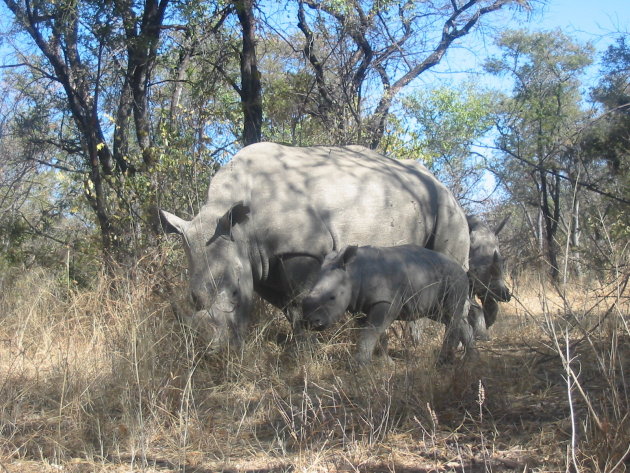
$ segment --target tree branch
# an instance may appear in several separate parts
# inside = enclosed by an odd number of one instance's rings
[[[454,11],[445,22],[442,31],[441,39],[430,54],[424,60],[413,67],[405,74],[390,86],[385,88],[384,94],[374,112],[371,147],[376,148],[383,136],[385,124],[393,99],[401,90],[422,73],[439,63],[452,43],[457,39],[469,33],[472,28],[482,16],[497,10],[515,0],[497,0],[489,6],[480,8],[471,17],[462,27],[457,28],[456,23],[463,13],[480,3],[480,0],[470,0],[458,9],[453,1]]]
[[[609,192],[600,189],[594,184],[567,176],[556,170],[548,169],[541,165],[530,161],[507,149],[492,147],[486,147],[492,149],[497,149],[508,154],[517,160],[525,164],[537,172],[542,172],[557,177],[570,183],[578,186],[623,204],[630,205],[630,200],[619,197]]]
[[[298,3],[298,28],[303,32],[306,41],[303,50],[304,55],[308,60],[313,68],[315,73],[315,79],[319,93],[324,103],[320,105],[319,109],[325,121],[327,121],[327,115],[334,103],[328,91],[324,74],[323,65],[315,54],[314,49],[314,36],[306,21],[304,9],[305,2],[309,7],[314,8],[312,2],[307,2],[300,0]]]

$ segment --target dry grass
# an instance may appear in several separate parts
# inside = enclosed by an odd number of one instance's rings
[[[608,285],[573,284],[563,293],[540,281],[531,280],[517,289],[518,300],[502,305],[503,312],[492,331],[493,341],[482,344],[480,359],[436,370],[434,362],[443,328],[427,322],[422,345],[413,348],[405,337],[394,334],[391,347],[395,365],[376,362],[370,369],[359,369],[351,363],[352,323],[321,336],[321,343],[299,348],[279,341],[289,328],[282,316],[265,306],[243,352],[210,356],[177,321],[155,274],[137,269],[133,277],[103,278],[90,290],[69,290],[62,279],[43,271],[6,277],[0,302],[0,471],[144,472],[189,472],[240,471],[263,472],[380,472],[571,471],[620,472],[628,469],[630,345],[629,317],[630,301],[620,290],[620,278]]]

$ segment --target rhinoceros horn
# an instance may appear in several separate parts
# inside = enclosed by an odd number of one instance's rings
[[[166,233],[174,233],[182,235],[190,224],[190,222],[180,218],[175,215],[161,209],[160,208],[159,213],[160,220],[162,227]]]

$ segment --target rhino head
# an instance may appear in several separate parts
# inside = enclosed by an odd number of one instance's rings
[[[511,294],[504,281],[504,262],[499,249],[498,234],[507,222],[508,217],[501,222],[494,231],[478,218],[473,216],[467,216],[470,234],[469,274],[471,279],[472,292],[482,300],[491,299],[497,301],[508,302],[511,298]]]
[[[165,232],[179,234],[182,238],[189,265],[190,295],[195,311],[186,322],[203,337],[211,349],[218,349],[230,343],[240,345],[243,339],[249,317],[253,295],[253,277],[242,227],[247,223],[249,216],[249,207],[238,201],[220,218],[212,218],[204,208],[192,221],[187,221],[160,209],[160,217]]]
[[[357,246],[347,246],[340,250],[331,252],[325,257],[315,283],[309,294],[302,300],[303,322],[309,328],[315,330],[323,330],[339,320],[348,308],[351,302],[353,285],[350,274],[347,270],[347,265],[357,254]]]

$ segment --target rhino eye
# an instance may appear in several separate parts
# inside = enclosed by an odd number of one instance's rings
[[[331,300],[331,301],[336,299],[336,296],[332,295],[331,295],[329,299]]]

